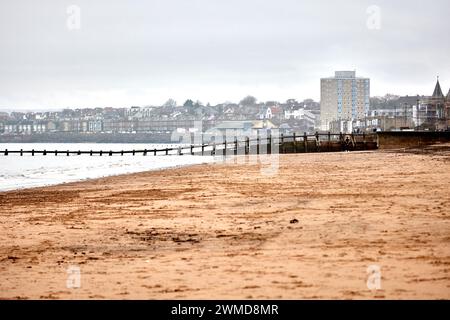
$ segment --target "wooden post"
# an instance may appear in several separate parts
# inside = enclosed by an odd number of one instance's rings
[[[203,157],[204,154],[204,133],[202,129],[201,136],[201,140],[202,148],[201,153]]]
[[[34,149],[32,149],[32,156],[34,156]]]
[[[90,150],[90,156],[94,155],[93,154],[93,152],[94,151]]]
[[[112,150],[109,151],[109,156],[112,156]]]
[[[211,155],[215,155],[216,153],[216,144],[214,141],[211,153]]]
[[[23,156],[23,149],[20,149],[20,156]]]
[[[344,140],[343,135],[341,131],[339,134],[339,139],[341,146],[341,151],[345,151],[345,149]]]
[[[157,152],[156,147],[153,151],[155,157],[157,154]]]
[[[165,149],[165,154],[168,155],[168,148]]]
[[[294,153],[297,153],[297,147],[296,134],[297,133],[293,132],[293,141]]]
[[[245,145],[245,153],[247,156],[250,152],[250,140],[248,136],[246,136]]]
[[[305,153],[308,152],[307,142],[308,144],[307,138],[307,134],[308,133],[304,132],[304,137],[303,135],[304,141],[304,151]]]
[[[44,156],[48,153],[47,152],[44,148],[43,154]]]
[[[257,155],[261,154],[260,153],[260,134],[258,129],[257,131]]]
[[[56,150],[54,152],[56,157],[58,155],[58,151]]]
[[[238,145],[237,138],[235,135],[234,140],[234,155],[237,155],[238,151]]]
[[[132,153],[132,155],[135,156],[135,150],[133,148]]]
[[[77,154],[80,155],[81,155],[81,151],[79,150]]]
[[[66,155],[69,156],[69,151],[68,149]]]
[[[193,148],[194,148],[192,144],[191,143],[190,150],[191,155],[194,155]]]
[[[8,156],[8,149],[5,149],[4,154],[6,156]]]
[[[104,151],[100,150],[100,156],[102,156],[103,152]]]
[[[328,149],[327,147],[328,151],[331,151],[331,133],[332,132],[328,131]]]
[[[318,132],[317,130],[315,134],[316,140],[316,151],[319,152],[320,152],[320,137]]]
[[[143,156],[146,156],[147,154],[147,149],[144,149]]]
[[[227,144],[226,135],[223,135],[223,145],[224,147],[223,152],[223,156],[226,157],[227,151]]]
[[[271,131],[268,136],[267,143],[267,154],[271,154],[272,152],[272,136]]]
[[[125,155],[124,154],[124,152],[125,151],[121,150],[121,156]]]

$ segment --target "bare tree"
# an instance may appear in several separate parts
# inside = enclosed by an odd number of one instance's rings
[[[165,107],[176,107],[177,105],[176,101],[174,99],[170,98],[162,105]]]

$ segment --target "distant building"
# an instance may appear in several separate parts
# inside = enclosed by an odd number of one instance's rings
[[[365,132],[382,131],[410,130],[414,125],[411,118],[399,117],[383,115],[379,115],[375,116],[368,116],[364,119],[360,120],[337,120],[330,122],[330,131],[334,133],[339,132],[346,133],[350,133],[354,132],[359,133]]]
[[[351,120],[334,120],[328,123],[328,129],[330,132],[337,133],[352,133],[353,131],[353,121]]]
[[[446,103],[445,107],[446,111],[446,116],[447,130],[450,130],[450,88],[449,90],[446,97]]]
[[[329,123],[330,130],[343,132],[360,131],[366,130],[369,131],[377,130],[386,131],[411,130],[450,130],[450,91],[445,97],[438,79],[431,96],[410,96],[398,97],[389,102],[389,104],[375,108],[366,114],[363,119],[354,119],[353,121],[345,120],[335,120]]]
[[[134,121],[125,120],[107,119],[103,121],[103,131],[107,133],[128,133],[135,132],[135,125]]]
[[[150,118],[152,113],[153,107],[146,107],[132,106],[131,108],[127,109],[124,111],[124,115],[130,119],[145,118]]]
[[[31,121],[23,121],[17,125],[17,132],[21,134],[32,134],[33,128],[33,122]]]
[[[224,135],[231,136],[245,136],[256,135],[258,131],[269,131],[278,127],[269,120],[249,120],[247,121],[225,121],[217,125],[209,130],[211,132],[219,132]]]
[[[88,131],[91,132],[102,132],[103,130],[103,122],[100,120],[93,120],[88,122]]]
[[[34,133],[44,133],[48,131],[47,124],[46,122],[34,122],[33,125],[32,129]]]
[[[17,133],[17,128],[18,124],[13,121],[11,121],[4,124],[4,131],[2,131],[6,134],[12,134]]]
[[[443,93],[438,78],[432,96],[422,101],[418,114],[420,116],[420,120],[418,124],[421,129],[440,130],[444,130],[448,128],[448,124],[446,120],[446,98]]]
[[[370,98],[370,79],[366,78],[356,78],[356,71],[335,71],[335,77],[325,78],[321,78],[321,97],[320,108],[321,130],[329,130],[329,122],[337,120],[346,120],[363,119],[369,110]]]
[[[270,107],[271,111],[272,117],[271,119],[279,121],[284,119],[284,112],[282,107],[278,105]]]
[[[288,124],[290,128],[294,131],[303,132],[307,132],[309,133],[315,131],[317,116],[310,111],[306,110],[303,108],[293,109],[285,110],[284,117]]]
[[[268,119],[272,119],[273,117],[272,108],[270,107],[264,107],[266,106],[262,107],[258,115],[258,118],[261,120]]]
[[[173,120],[169,119],[163,120],[154,120],[140,119],[133,123],[135,132],[157,132],[162,133],[162,132],[185,131],[189,131],[195,128],[195,120]]]
[[[285,119],[306,119],[314,124],[316,116],[311,112],[302,108],[298,108],[300,109],[292,110],[285,110],[284,117],[285,115]]]

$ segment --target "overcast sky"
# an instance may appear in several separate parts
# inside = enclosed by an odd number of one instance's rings
[[[358,76],[371,77],[371,94],[431,94],[438,74],[444,93],[448,92],[450,85],[450,42],[447,37],[450,27],[450,0],[404,0],[398,1],[370,0],[315,0],[311,1],[289,0],[141,0],[70,0],[0,0],[0,109],[42,109],[68,107],[127,107],[133,105],[158,105],[173,97],[180,105],[188,98],[214,104],[226,101],[238,101],[246,95],[254,95],[259,101],[314,98],[320,100],[320,78],[334,75],[334,70],[356,70]],[[76,30],[76,12],[66,13],[70,4],[80,7],[80,28]],[[380,21],[369,9],[373,4],[380,8]]]

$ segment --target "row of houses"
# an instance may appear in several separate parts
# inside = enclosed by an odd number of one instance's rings
[[[110,119],[104,120],[74,120],[52,121],[38,121],[0,122],[0,133],[7,134],[36,134],[57,132],[78,133],[125,133],[148,132],[170,132],[182,128],[190,128],[195,126],[195,120],[156,120],[138,119],[132,120]]]
[[[23,121],[12,121],[0,122],[0,133],[5,134],[36,134],[56,132],[103,132],[103,122],[98,120],[94,121],[71,120],[57,121],[29,121],[25,120]]]
[[[379,108],[369,111],[365,117],[361,119],[340,119],[330,122],[329,126],[331,131],[336,132],[371,131],[387,131],[410,130],[422,130],[441,131],[450,130],[450,89],[446,97],[442,92],[438,79],[432,96],[411,96],[399,97],[393,107],[387,108]]]
[[[99,116],[94,119],[70,119],[70,114],[66,109],[65,114],[66,119],[50,120],[43,120],[41,119],[29,120],[25,117],[21,120],[6,120],[6,115],[0,122],[0,134],[14,135],[15,134],[36,134],[58,132],[85,133],[136,133],[140,132],[157,133],[165,133],[172,132],[176,130],[191,130],[197,126],[195,122],[201,122],[201,130],[207,130],[221,123],[229,121],[270,121],[276,125],[286,128],[294,128],[300,131],[313,131],[318,121],[318,115],[311,111],[304,108],[295,107],[291,107],[285,110],[277,105],[261,108],[260,112],[255,115],[249,114],[244,117],[245,113],[232,114],[224,119],[209,116],[204,118],[193,115],[187,115],[181,111],[176,112],[169,117],[167,114],[163,114],[159,108],[145,107],[132,107],[123,112],[123,117],[116,117],[102,120]]]

